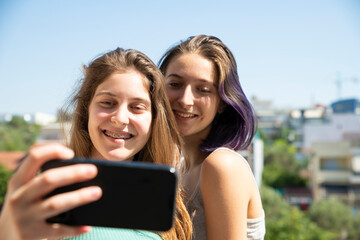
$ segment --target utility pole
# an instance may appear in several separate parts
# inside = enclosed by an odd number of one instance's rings
[[[336,76],[336,78],[335,83],[337,88],[338,94],[338,99],[340,100],[342,96],[341,95],[342,86],[343,82],[348,81],[353,81],[351,82],[357,83],[358,81],[359,80],[355,77],[349,78],[344,78],[340,76],[342,75],[338,72]]]

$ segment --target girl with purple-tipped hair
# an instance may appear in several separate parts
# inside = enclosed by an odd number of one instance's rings
[[[265,231],[265,215],[257,185],[247,161],[235,151],[248,148],[256,131],[256,118],[252,107],[242,89],[238,78],[236,62],[231,52],[221,40],[213,36],[198,35],[181,42],[167,51],[159,62],[160,68],[165,77],[166,89],[170,100],[171,106],[176,118],[177,126],[183,138],[182,151],[183,156],[181,181],[187,197],[187,207],[192,219],[194,227],[193,239],[228,239],[264,239]]]

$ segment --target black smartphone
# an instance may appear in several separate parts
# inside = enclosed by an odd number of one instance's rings
[[[82,163],[90,163],[95,165],[98,170],[97,176],[91,180],[77,183],[59,188],[48,194],[45,198],[57,194],[74,190],[88,186],[100,186],[104,194],[98,201],[80,206],[58,215],[47,219],[48,222],[72,225],[86,225],[108,227],[135,229],[158,231],[167,231],[172,227],[174,214],[176,205],[175,201],[178,177],[177,172],[174,167],[163,165],[140,162],[117,162],[75,158],[70,160],[52,160],[47,162],[42,166],[41,171],[45,171],[52,168]]]

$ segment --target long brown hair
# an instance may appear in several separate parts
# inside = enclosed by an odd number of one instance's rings
[[[70,146],[75,152],[75,156],[85,157],[89,157],[93,145],[89,135],[88,128],[89,113],[88,108],[98,86],[108,77],[115,72],[123,72],[129,70],[134,69],[142,74],[146,77],[152,105],[152,122],[150,138],[142,150],[136,154],[135,159],[158,164],[175,165],[180,161],[180,143],[181,139],[177,129],[174,117],[169,102],[167,98],[164,84],[163,75],[153,62],[144,54],[136,50],[117,48],[93,60],[88,66],[84,66],[84,77],[79,83],[79,87],[74,93],[70,102],[63,112],[66,113],[73,111],[73,116],[72,129],[70,137]],[[163,239],[190,239],[192,234],[192,227],[190,218],[182,199],[182,193],[179,187],[176,201],[177,209],[173,228],[166,232],[159,233]]]

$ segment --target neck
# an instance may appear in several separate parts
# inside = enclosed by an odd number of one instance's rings
[[[183,152],[184,159],[189,169],[190,169],[197,166],[197,165],[201,164],[208,155],[209,154],[202,153],[198,150],[202,140],[199,137],[195,136],[185,136],[187,137],[183,137],[182,154]]]

